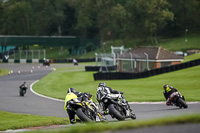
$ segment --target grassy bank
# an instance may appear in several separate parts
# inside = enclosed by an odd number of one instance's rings
[[[6,112],[0,111],[0,116],[1,120],[0,121],[0,131],[3,131],[9,129],[17,129],[30,127],[43,126],[51,125],[64,124],[69,124],[69,120],[67,118],[53,117],[44,116],[40,116],[25,114],[19,114]]]
[[[168,73],[155,76],[141,79],[129,80],[112,80],[102,81],[108,83],[106,84],[114,89],[123,91],[126,99],[129,101],[163,101],[165,100],[162,93],[164,88],[162,88],[164,84],[168,84],[178,88],[181,93],[185,96],[187,101],[200,101],[200,96],[199,98],[200,90],[199,86],[200,76],[200,66],[194,67],[177,71]],[[81,70],[75,71],[76,67],[72,66],[70,67],[57,68],[57,70],[46,76],[33,86],[35,91],[44,95],[50,96],[55,98],[64,99],[68,88],[73,87],[79,91],[84,92],[91,92],[95,97],[97,87],[100,81],[94,81],[93,76],[93,72],[84,72],[84,68],[76,68]]]
[[[100,132],[118,131],[122,130],[133,129],[145,127],[159,126],[164,125],[184,124],[187,123],[200,123],[200,114],[194,114],[192,115],[184,115],[173,117],[168,117],[157,119],[145,121],[128,121],[118,122],[112,123],[114,122],[108,123],[101,123],[97,124],[93,123],[85,125],[74,126],[65,128],[54,129],[48,130],[41,130],[31,131],[35,133],[36,132],[43,133],[41,132],[58,133],[84,133],[93,132],[91,133]]]
[[[184,61],[182,62],[187,62],[193,60],[200,59],[200,53],[196,53],[198,54],[194,54],[184,57]]]

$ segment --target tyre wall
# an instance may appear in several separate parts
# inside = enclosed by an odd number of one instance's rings
[[[104,71],[108,71],[106,70],[111,71],[118,69],[117,68],[117,66],[106,66],[108,67],[102,66],[85,66],[85,71],[101,71],[99,72]]]
[[[118,80],[122,79],[120,80],[127,79],[135,79],[144,78],[152,76],[161,74],[175,71],[191,67],[195,66],[200,65],[200,59],[199,59],[179,64],[165,67],[160,68],[151,70],[150,71],[146,71],[137,73],[133,73],[119,72],[100,72],[93,74],[94,80]]]

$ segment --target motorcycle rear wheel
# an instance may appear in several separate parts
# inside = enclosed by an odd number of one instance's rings
[[[117,109],[117,105],[113,104],[111,104],[107,107],[109,108],[109,113],[113,115],[114,117],[120,121],[126,120],[125,119],[125,114],[121,111]]]
[[[82,108],[78,108],[76,112],[77,116],[79,117],[81,121],[86,122],[91,122],[93,120],[89,119],[89,117],[83,112]]]
[[[178,102],[181,106],[180,109],[181,107],[188,108],[188,106],[184,100],[180,98],[179,97]]]

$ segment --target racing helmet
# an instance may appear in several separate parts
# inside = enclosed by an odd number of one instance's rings
[[[162,87],[165,89],[170,86],[167,85],[167,84]]]
[[[97,87],[106,87],[106,83],[102,82],[98,84],[100,85]]]
[[[168,88],[172,89],[175,87],[171,86]]]
[[[73,88],[69,88],[67,92],[68,93],[73,93],[77,91]]]

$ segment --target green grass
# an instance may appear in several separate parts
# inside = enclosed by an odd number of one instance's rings
[[[82,70],[78,71],[73,71],[71,72],[69,71],[77,68],[72,66],[71,67],[59,68],[42,79],[33,86],[33,88],[35,91],[44,95],[50,96],[55,98],[64,99],[68,88],[72,87],[82,92],[88,92],[96,96],[96,90],[99,82],[106,82],[106,84],[114,89],[119,90],[124,92],[125,98],[129,101],[165,101],[164,97],[162,93],[164,84],[168,84],[178,88],[181,93],[186,97],[186,101],[200,101],[200,96],[199,98],[200,90],[199,86],[200,76],[200,66],[193,67],[177,71],[159,75],[151,77],[141,79],[127,80],[114,80],[98,81],[94,81],[93,76],[93,72],[85,72],[83,66]]]
[[[0,112],[0,119],[1,117],[0,124],[0,131],[3,131],[9,129],[17,129],[30,127],[43,126],[52,125],[65,124],[69,124],[69,120],[66,118],[57,117],[41,116],[25,114],[20,114],[12,113],[1,111]]]
[[[91,132],[89,133],[102,132],[117,131],[130,129],[135,129],[139,128],[156,126],[169,125],[179,124],[194,123],[200,123],[200,114],[194,114],[192,115],[184,115],[173,117],[166,117],[152,120],[142,121],[128,121],[118,122],[112,123],[114,122],[106,123],[101,123],[97,124],[93,123],[84,125],[75,126],[56,129],[49,129],[32,131],[32,132],[43,133],[41,132],[58,133],[86,133]]]
[[[159,41],[161,42],[157,45],[172,51],[182,51],[186,52],[186,50],[195,49],[200,49],[200,44],[199,46],[200,39],[200,35],[196,35],[196,34],[194,35],[189,35],[187,38],[187,40],[189,41],[185,42],[185,38],[184,36],[182,37],[177,38],[163,39]]]
[[[198,54],[194,54],[184,57],[184,61],[182,62],[187,62],[193,60],[200,59],[200,53],[196,53]]]
[[[0,69],[0,76],[7,75],[9,71],[10,70],[4,69]]]

